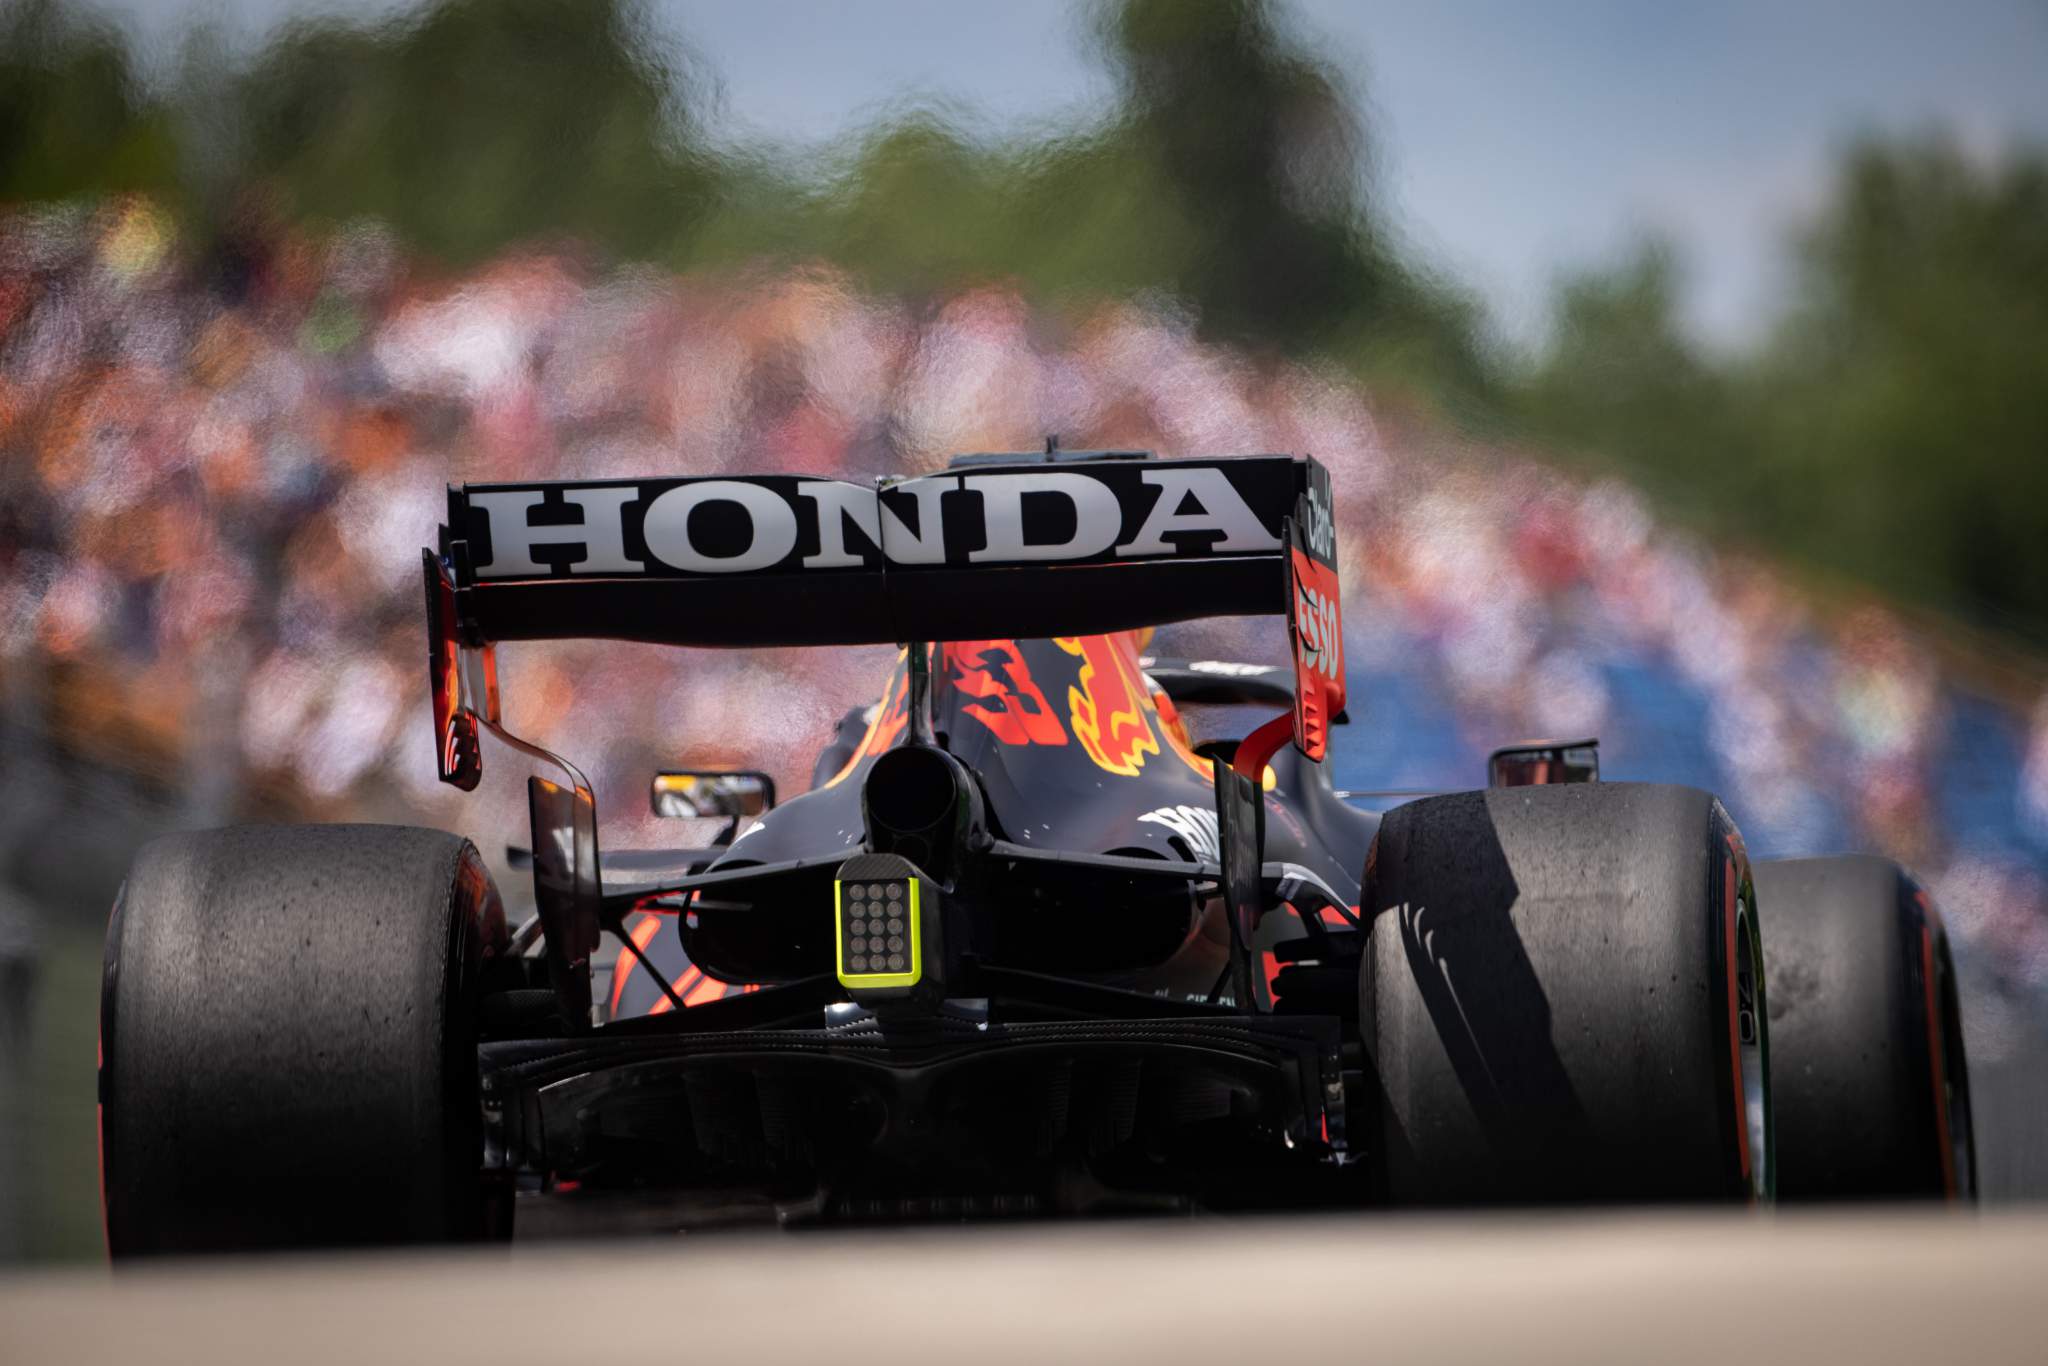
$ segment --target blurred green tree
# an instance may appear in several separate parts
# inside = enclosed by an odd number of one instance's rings
[[[625,0],[443,0],[417,15],[370,29],[331,21],[295,24],[270,44],[240,78],[236,94],[239,175],[276,188],[290,213],[328,222],[365,214],[383,218],[416,247],[450,262],[474,261],[515,240],[566,236],[633,257],[663,253],[685,238],[714,191],[715,174],[697,146],[685,71],[654,42],[639,11]]]
[[[1240,344],[1335,355],[1383,383],[1472,413],[1490,410],[1496,382],[1474,302],[1420,266],[1393,236],[1372,195],[1372,144],[1355,96],[1339,71],[1286,29],[1280,7],[1265,0],[1120,0],[1097,9],[1094,28],[1122,89],[1122,116],[1110,139],[1123,144],[1125,161],[1152,167],[1186,230],[1171,289],[1195,307],[1203,335]]]
[[[1611,267],[1572,274],[1560,283],[1554,304],[1551,341],[1527,381],[1522,396],[1524,415],[1535,429],[1626,466],[1641,480],[1665,492],[1694,497],[1706,471],[1727,480],[1740,437],[1729,429],[1730,386],[1688,337],[1680,311],[1683,272],[1674,249],[1662,239],[1641,243],[1627,259]]]
[[[1118,132],[1159,169],[1159,176],[1199,235],[1181,282],[1209,335],[1305,348],[1332,340],[1357,313],[1373,308],[1389,290],[1387,263],[1367,254],[1362,243],[1370,224],[1363,195],[1365,136],[1337,73],[1281,38],[1270,6],[1257,0],[1127,0],[1098,11],[1096,26],[1123,90],[1123,123]]]
[[[1621,265],[1568,278],[1557,293],[1552,340],[1519,389],[1520,411],[1532,430],[1561,449],[1586,452],[1638,479],[1691,518],[1827,573],[1854,578],[1923,604],[2048,641],[2048,158],[2033,148],[1994,164],[1974,160],[1942,138],[1865,142],[1845,155],[1825,209],[1797,245],[1784,317],[1755,348],[1727,358],[1703,355],[1678,319],[1676,262],[1667,247],[1651,246]]]
[[[2033,149],[1996,165],[1974,160],[1949,141],[1930,139],[1858,146],[1845,159],[1829,206],[1799,247],[1793,306],[1751,377],[1754,418],[1770,476],[1772,525],[1851,574],[1944,607],[1972,606],[2040,638],[2048,638],[2048,158]],[[1828,517],[1811,517],[1814,492],[1826,498]]]
[[[142,87],[123,36],[103,20],[85,15],[58,0],[7,0],[0,4],[0,203],[60,200],[131,190],[174,191],[178,172],[176,140],[171,119]]]

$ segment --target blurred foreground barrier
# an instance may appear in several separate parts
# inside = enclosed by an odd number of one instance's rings
[[[2048,1352],[2048,1300],[2040,1290],[2048,1255],[2048,1215],[1850,1212],[1831,1216],[1586,1215],[1437,1220],[1360,1217],[771,1236],[733,1235],[481,1255],[218,1262],[125,1273],[35,1273],[0,1281],[0,1361],[292,1362],[293,1366],[390,1361],[457,1363],[706,1361],[873,1363],[1115,1361],[1379,1360],[1452,1363],[1555,1362],[2040,1362]]]

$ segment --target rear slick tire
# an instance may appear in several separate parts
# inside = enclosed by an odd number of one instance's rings
[[[1771,1025],[1777,1050],[1780,1192],[1784,1200],[1974,1199],[1976,1188],[1968,1070],[1954,970],[1942,921],[1927,895],[1896,863],[1871,855],[1760,862],[1755,869],[1759,895],[1769,917],[1767,944],[1775,976]]]
[[[473,844],[445,832],[386,826],[270,826],[169,835],[142,848],[117,901],[108,932],[101,999],[101,1126],[106,1225],[111,1256],[460,1241],[487,1235],[492,1223],[482,1179],[474,1012],[484,959],[505,947],[504,909]]]
[[[1364,908],[1371,917],[1361,976],[1361,1035],[1382,1092],[1375,1159],[1378,1193],[1393,1205],[1626,1201],[1653,1202],[1768,1200],[1773,1172],[1762,957],[1746,855],[1734,825],[1710,794],[1683,787],[1614,783],[1504,788],[1424,799],[1389,810],[1367,859]]]

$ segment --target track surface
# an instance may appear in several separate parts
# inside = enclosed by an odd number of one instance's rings
[[[1363,1217],[702,1238],[459,1255],[229,1261],[124,1272],[31,1273],[0,1281],[0,1361],[199,1363],[437,1363],[744,1361],[751,1363],[1069,1362],[1423,1361],[1441,1363],[1729,1362],[1992,1363],[2048,1360],[2048,1214],[1943,1214],[1538,1216],[1469,1220]]]

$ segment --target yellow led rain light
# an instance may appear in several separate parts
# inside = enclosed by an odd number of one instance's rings
[[[919,984],[923,974],[923,899],[920,877],[883,877],[835,879],[835,932],[837,977],[850,990],[906,988]]]

